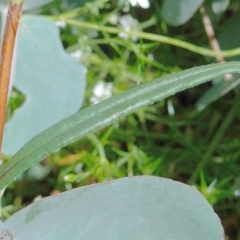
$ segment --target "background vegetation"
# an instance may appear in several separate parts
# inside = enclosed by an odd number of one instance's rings
[[[238,93],[237,83],[233,90],[222,96],[219,90],[212,94],[219,99],[208,105],[201,111],[197,108],[196,103],[213,84],[208,83],[178,94],[166,100],[140,110],[116,123],[62,149],[32,167],[9,186],[3,199],[3,216],[6,218],[19,209],[42,197],[55,194],[77,187],[127,176],[144,175],[151,175],[169,178],[196,186],[202,193],[213,207],[221,219],[227,235],[230,239],[240,239],[240,136],[240,110],[231,112],[232,107]],[[60,34],[64,48],[69,54],[78,59],[85,66],[87,73],[87,86],[85,94],[84,107],[121,92],[138,84],[146,82],[161,76],[195,66],[216,62],[215,58],[193,52],[187,49],[134,35],[130,37],[120,31],[123,28],[130,31],[145,32],[168,36],[172,39],[179,39],[202,47],[209,48],[208,36],[203,25],[203,17],[198,10],[190,20],[183,25],[176,27],[168,25],[161,14],[162,1],[152,0],[149,7],[133,6],[127,1],[118,1],[98,0],[84,4],[80,1],[61,1],[56,0],[40,9],[39,13],[55,20],[60,29]],[[236,0],[232,0],[222,14],[216,17],[210,15],[213,28],[222,48],[228,47],[224,38],[229,27],[229,22],[240,15],[240,3]],[[9,115],[24,102],[24,96],[15,90],[9,101]],[[108,26],[115,29],[115,33],[103,28],[98,32],[94,26]],[[226,62],[232,59],[226,58]]]

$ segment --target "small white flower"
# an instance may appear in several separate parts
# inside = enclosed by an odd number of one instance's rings
[[[116,25],[117,24],[119,19],[119,15],[116,13],[114,13],[110,15],[108,19],[108,20],[112,25]]]
[[[90,102],[94,104],[98,103],[112,96],[113,83],[107,83],[103,81],[100,81],[94,86],[93,91],[93,95],[94,96],[90,97]]]
[[[154,57],[152,53],[148,53],[147,57],[150,61],[154,61]]]
[[[234,191],[234,195],[238,197],[240,197],[240,189],[238,189]]]
[[[172,101],[169,99],[168,98],[167,105],[168,112],[170,116],[174,116],[175,115],[175,111]]]
[[[76,50],[76,51],[70,53],[70,57],[71,56],[75,58],[80,59],[82,56],[82,52],[80,50]]]
[[[56,26],[58,26],[60,28],[65,28],[66,26],[66,22],[62,21],[57,21],[55,22]]]
[[[119,20],[120,24],[124,31],[129,32],[134,30],[135,31],[139,31],[138,26],[139,22],[135,19],[129,14],[122,16]],[[129,35],[123,32],[121,33],[119,33],[119,37],[126,39],[129,38]],[[137,41],[138,37],[132,35],[131,37],[133,41]]]
[[[136,6],[137,4],[142,8],[146,9],[150,7],[150,5],[149,0],[128,0],[129,2],[132,6]]]

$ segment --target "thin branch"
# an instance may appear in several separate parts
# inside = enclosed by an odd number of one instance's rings
[[[9,4],[9,6],[6,24],[5,26],[5,30],[2,43],[1,57],[0,64],[0,153],[1,151],[4,125],[5,121],[7,102],[8,93],[10,77],[12,61],[13,54],[16,36],[23,5],[23,1],[19,0],[11,0]]]

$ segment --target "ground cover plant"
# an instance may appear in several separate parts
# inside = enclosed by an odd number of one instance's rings
[[[22,19],[18,21],[20,28],[13,72],[14,84],[8,102],[8,111],[2,148],[4,164],[0,176],[0,189],[7,187],[2,198],[2,215],[5,220],[1,233],[6,237],[17,239],[97,239],[107,239],[132,239],[137,238],[150,239],[183,239],[186,235],[190,239],[239,239],[239,120],[239,98],[238,87],[240,70],[238,33],[239,1],[196,1],[191,4],[187,1],[143,1],[138,2],[97,0],[93,2],[75,1],[47,1],[26,1]],[[36,200],[40,200],[15,214],[11,215]],[[222,225],[213,211],[212,206],[221,219]],[[148,175],[162,178],[132,176]],[[47,199],[40,199],[50,195],[57,195]],[[13,5],[23,1],[12,1]],[[6,6],[2,2],[2,13]],[[192,186],[199,190],[206,200]],[[74,114],[81,106],[82,110]],[[107,184],[91,185],[103,182]],[[88,187],[70,190],[82,186]],[[209,83],[195,87],[204,82]],[[158,226],[164,226],[165,231]]]

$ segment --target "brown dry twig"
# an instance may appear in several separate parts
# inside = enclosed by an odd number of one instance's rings
[[[203,5],[200,9],[200,12],[202,16],[202,19],[206,34],[209,40],[210,45],[213,51],[217,52],[221,52],[221,49],[219,44],[216,38],[214,30],[210,19],[204,6]],[[225,60],[223,56],[219,55],[216,57],[217,62],[221,63],[225,62]],[[227,80],[231,80],[232,78],[232,74],[226,74],[225,76],[224,74],[224,79]]]
[[[15,42],[17,31],[22,10],[23,2],[24,1],[17,1],[12,0],[11,2],[10,0],[7,18],[2,44],[1,56],[0,71],[0,153],[1,151],[4,125],[5,121],[6,110],[9,85],[11,69],[13,53]]]

